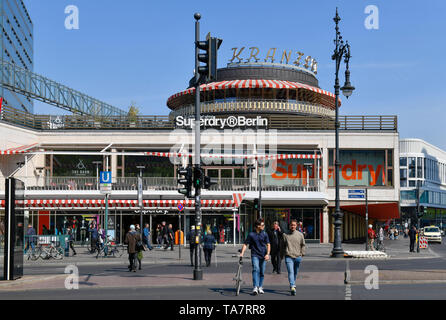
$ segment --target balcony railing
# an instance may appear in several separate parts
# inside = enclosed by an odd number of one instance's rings
[[[237,99],[233,101],[221,101],[201,102],[201,114],[224,113],[251,113],[255,112],[268,113],[281,113],[310,114],[324,116],[334,116],[335,114],[334,110],[322,105],[304,101],[288,100],[244,99]],[[195,105],[189,105],[180,108],[172,112],[172,116],[189,116],[195,114]]]
[[[34,176],[32,177],[16,177],[25,182],[27,190],[32,191],[96,191],[100,190],[100,185],[96,177],[42,177],[38,178]],[[275,191],[316,192],[321,191],[323,182],[317,179],[298,179],[283,181],[274,181],[274,183],[268,183],[263,177],[262,187],[262,191]],[[210,191],[259,191],[258,181],[247,178],[222,178],[217,179],[218,183],[211,186]],[[173,177],[143,177],[143,189],[146,191],[176,191],[179,187],[177,179]],[[138,179],[135,177],[113,178],[112,190],[117,191],[137,191],[138,187]],[[4,190],[4,184],[0,186],[0,190]]]
[[[43,115],[36,115],[6,106],[2,106],[2,120],[6,122],[37,130],[59,131],[64,130],[171,130],[175,129],[175,121],[168,116],[139,116],[132,118],[119,116],[97,117],[81,115],[63,115],[59,116]],[[250,113],[255,114],[258,112],[264,118],[268,119],[268,126],[264,129],[291,130],[335,130],[335,125],[334,118],[330,116],[319,114],[317,110],[318,106],[313,106],[309,105],[302,108],[302,114],[298,115],[282,114],[278,113],[274,114],[266,110],[260,109],[264,102],[259,102],[259,106],[248,110],[234,109],[236,110],[228,109],[228,114],[245,114]],[[340,127],[341,130],[358,130],[397,131],[397,116],[389,115],[376,116],[370,115],[360,116],[348,115],[339,117]],[[278,111],[287,111],[285,107],[279,107]],[[310,113],[316,113],[312,115],[307,115],[305,109]],[[298,112],[299,108],[297,102],[295,111]],[[209,107],[207,113],[213,111]]]

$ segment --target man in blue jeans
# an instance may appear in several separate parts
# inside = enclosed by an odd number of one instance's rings
[[[150,243],[150,231],[149,224],[145,224],[145,228],[143,230],[143,241],[146,246],[149,250],[152,250],[153,248]]]
[[[291,295],[296,295],[296,286],[295,284],[302,259],[306,252],[304,236],[301,232],[297,231],[298,224],[296,219],[292,219],[290,222],[290,229],[289,233],[283,235],[283,245],[281,251],[281,257],[285,256],[285,261],[288,273],[288,277],[290,285]]]
[[[240,257],[243,257],[245,251],[248,245],[251,252],[252,271],[253,283],[254,288],[252,294],[255,295],[264,293],[263,288],[263,283],[266,263],[269,259],[270,249],[270,243],[269,238],[267,234],[264,230],[265,226],[263,219],[257,219],[255,222],[255,232],[250,232],[241,250]]]

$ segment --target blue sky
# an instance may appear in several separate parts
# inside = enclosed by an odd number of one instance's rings
[[[263,56],[270,47],[299,51],[317,58],[319,87],[333,92],[334,78],[334,64],[331,59],[334,47],[333,40],[335,35],[333,18],[338,5],[341,18],[340,26],[343,37],[350,42],[352,50],[351,68],[351,82],[357,89],[349,100],[344,99],[340,114],[398,115],[400,138],[414,137],[423,139],[446,150],[445,127],[446,65],[444,61],[446,22],[446,0],[430,0],[422,2],[411,0],[361,0],[265,1],[261,0],[191,1],[172,0],[168,1],[138,0],[125,1],[95,0],[24,0],[34,24],[34,63],[36,72],[115,106],[126,110],[132,101],[136,102],[142,114],[153,115],[168,114],[166,103],[169,96],[186,88],[194,67],[194,12],[201,12],[201,35],[203,39],[208,31],[224,40],[219,52],[219,67],[224,67],[231,57],[233,47],[259,47]],[[79,30],[67,30],[64,23],[67,16],[64,11],[67,5],[76,5],[79,10]],[[379,30],[367,30],[363,23],[368,15],[364,12],[367,5],[375,5],[379,10]],[[35,113],[62,114],[63,110],[35,102]]]

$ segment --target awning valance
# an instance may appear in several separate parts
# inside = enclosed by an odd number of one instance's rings
[[[105,209],[105,200],[95,199],[38,199],[36,200],[18,200],[16,204],[24,209],[83,209],[90,208]],[[143,200],[143,205],[144,209],[170,209],[177,210],[179,204],[182,204],[185,209],[195,209],[195,200]],[[244,194],[240,193],[234,193],[232,200],[201,200],[201,205],[203,209],[234,209],[238,208],[243,200]],[[109,209],[140,209],[137,200],[109,200],[108,203]],[[5,208],[5,200],[0,200],[0,208]]]
[[[0,155],[11,155],[27,153],[29,152],[38,145],[38,143],[34,143],[34,144],[20,146],[18,147],[11,148],[4,150],[0,150]]]
[[[334,100],[336,96],[332,93],[327,91],[320,88],[297,82],[276,80],[251,79],[249,80],[236,80],[215,82],[204,84],[200,86],[200,91],[204,92],[209,91],[217,90],[234,89],[257,88],[280,89],[305,89],[331,98]],[[170,106],[171,101],[179,97],[186,95],[193,95],[196,89],[192,87],[185,90],[175,94],[170,97],[166,103]]]
[[[392,203],[376,203],[368,204],[368,214],[369,218],[378,220],[399,219],[400,215],[399,205],[396,201]],[[360,205],[351,205],[341,206],[341,210],[343,210],[357,214],[365,217],[366,207],[365,203]]]

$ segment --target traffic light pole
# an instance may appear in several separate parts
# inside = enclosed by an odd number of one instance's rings
[[[421,231],[420,224],[420,188],[419,181],[417,181],[417,208],[416,212],[417,216],[417,227],[418,231],[417,242],[417,253],[421,252],[420,251],[420,229]]]
[[[263,218],[262,213],[262,173],[260,168],[264,167],[262,165],[258,160],[258,168],[257,168],[259,175],[258,173],[259,181],[259,218],[261,219]]]
[[[199,61],[198,59],[199,49],[198,45],[200,36],[200,28],[199,21],[202,16],[198,13],[194,13],[195,23],[195,153],[194,162],[195,170],[200,170],[201,155],[200,154],[200,146],[201,142],[200,137],[200,85],[199,80],[200,76],[198,68],[199,68]],[[203,272],[201,268],[201,261],[199,261],[201,256],[201,246],[200,242],[202,229],[201,231],[201,188],[199,186],[195,188],[195,226],[196,224],[195,233],[195,242],[196,246],[195,255],[195,261],[193,275],[193,280],[203,280]]]

